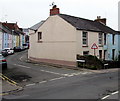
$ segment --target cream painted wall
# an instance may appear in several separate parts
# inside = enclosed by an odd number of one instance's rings
[[[35,44],[37,43],[36,38],[35,32],[34,31],[29,29],[29,40],[30,44],[29,42],[30,46],[28,52],[28,58],[31,56],[33,56],[36,49],[36,45]]]
[[[67,61],[75,62],[76,60],[76,29],[72,26],[57,15],[53,16],[50,16],[38,30],[36,34],[31,34],[30,37],[30,48],[28,54],[29,57],[39,58],[48,59],[62,60]],[[38,43],[37,41],[38,37],[37,34],[38,32],[42,32],[42,43]]]
[[[96,55],[99,59],[99,50],[102,50],[102,57],[103,59],[104,50],[103,52],[103,47],[99,47],[98,42],[99,37],[97,36],[100,35],[96,32],[93,32],[87,31],[88,33],[88,47],[83,47],[82,42],[82,32],[84,31],[77,30],[77,47],[76,45],[77,50],[77,54],[83,55],[83,51],[89,51],[90,56],[91,55],[94,55],[94,49],[91,49],[92,46],[95,42],[98,47],[99,48],[95,50]]]
[[[98,46],[98,33],[96,32],[92,32],[88,31],[88,47],[82,47],[82,31],[78,30],[70,24],[57,15],[53,16],[50,16],[42,25],[35,34],[33,31],[31,31],[29,32],[33,34],[30,34],[30,48],[28,52],[28,57],[32,57],[42,59],[47,59],[60,60],[67,61],[76,62],[76,54],[78,54],[83,55],[83,51],[89,51],[90,55],[94,55],[94,50],[90,47],[94,44],[92,43],[96,43]],[[103,47],[98,47],[100,48],[96,49],[96,56],[99,57],[99,50],[102,50],[102,54],[104,52],[103,49]],[[38,42],[38,32],[42,32],[42,39],[40,41],[42,42]]]

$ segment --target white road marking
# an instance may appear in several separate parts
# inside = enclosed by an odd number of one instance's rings
[[[44,70],[40,70],[40,71],[49,73],[54,74],[65,76],[69,74],[63,74],[55,72]]]
[[[117,91],[111,94],[112,95],[119,93],[119,91]]]
[[[61,75],[62,75],[62,77],[54,78],[47,81],[42,81],[38,83],[40,84],[45,83],[51,81],[59,80],[67,77],[71,77],[77,75],[90,73],[88,72],[82,72],[84,73],[81,72],[68,74],[62,74],[54,72],[44,70],[40,70],[40,71],[54,74]],[[34,83],[32,84],[25,85],[28,86],[32,86],[36,84]]]
[[[44,70],[40,70],[40,71],[49,73],[58,75],[70,77],[82,74],[91,74],[88,72],[80,72],[76,73],[64,74],[55,72]]]
[[[32,68],[27,66],[17,64],[13,64],[16,66],[27,68]]]
[[[51,79],[48,81],[60,80],[58,79],[66,78],[64,77],[60,77],[58,78]]]
[[[23,56],[22,55],[19,59],[22,61]]]
[[[111,94],[106,96],[102,98],[102,100],[106,99],[112,95],[114,95],[120,92],[118,91],[112,93]]]
[[[25,85],[28,86],[32,86],[36,84],[34,83],[32,84]]]
[[[101,99],[103,100],[109,97],[111,95],[108,95],[104,97]]]
[[[38,83],[42,84],[40,83],[46,83],[48,81],[42,81]]]

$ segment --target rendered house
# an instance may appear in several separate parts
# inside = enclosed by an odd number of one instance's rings
[[[104,45],[103,43],[104,47],[104,59],[107,60],[118,60],[119,53],[120,49],[120,44],[119,46],[120,40],[120,33],[119,32],[112,29],[107,26],[106,25],[106,19],[105,18],[103,19],[100,18],[100,16],[94,21],[97,21],[103,24],[104,25],[96,25],[98,28],[104,32]]]
[[[2,24],[7,27],[11,30],[12,38],[12,47],[9,48],[13,48],[17,46],[18,47],[22,46],[23,42],[23,40],[25,40],[23,36],[24,36],[24,32],[23,34],[22,29],[18,27],[17,23],[6,23],[8,22]]]
[[[2,49],[11,47],[12,43],[11,34],[11,30],[2,23],[1,22],[1,27],[2,39],[1,37],[2,45]]]
[[[105,41],[104,48],[104,59],[107,60],[118,60],[118,57],[120,53],[120,34],[116,32],[116,34],[107,34],[105,35],[106,39],[103,41]]]
[[[25,40],[24,37],[24,32],[23,34],[22,29],[19,28],[17,24],[18,23],[8,23],[6,22],[2,23],[1,21],[0,31],[1,29],[0,34],[1,32],[0,36],[2,37],[0,41],[2,48],[0,49],[9,48],[13,48],[17,46],[21,46],[22,43],[23,45],[23,40]]]
[[[92,49],[91,48],[94,43],[97,45],[98,49],[96,49],[95,54],[98,58],[103,59],[104,59],[104,34],[106,33],[110,33],[115,34],[116,31],[115,31],[110,28],[99,22],[81,18],[59,13],[59,8],[58,8],[55,6],[54,5],[51,11],[50,9],[50,15],[45,22],[40,25],[36,30],[30,30],[30,48],[28,52],[28,58],[33,61],[44,62],[55,64],[71,66],[76,66],[76,58],[77,54],[82,55],[94,55],[94,50]]]
[[[2,33],[3,35],[2,30],[2,23],[0,21],[0,50],[2,50]]]

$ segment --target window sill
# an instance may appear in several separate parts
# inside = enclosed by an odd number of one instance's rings
[[[83,45],[85,46],[81,46],[84,47],[88,47],[88,45]]]
[[[103,47],[103,45],[99,45],[99,47]]]
[[[39,40],[36,42],[41,43],[44,41]]]

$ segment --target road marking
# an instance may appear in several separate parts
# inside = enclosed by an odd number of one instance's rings
[[[62,75],[62,77],[54,78],[47,81],[42,81],[38,83],[36,83],[25,85],[28,86],[32,86],[36,84],[40,84],[45,83],[49,81],[53,81],[62,79],[67,77],[71,77],[76,75],[85,74],[89,73],[90,72],[86,72],[82,73],[83,72],[76,73],[66,74],[62,74],[54,72],[44,70],[40,70],[40,71],[54,74],[61,75]]]
[[[27,68],[32,68],[27,66],[22,65],[14,64],[16,66]]]
[[[117,92],[114,92],[102,98],[102,100],[106,99],[112,95],[114,95],[118,93],[119,93],[119,91],[115,91]]]
[[[36,84],[34,83],[32,84],[25,85],[28,86],[32,86]]]
[[[42,81],[38,83],[42,84],[40,83],[46,83],[48,81]]]
[[[112,95],[119,93],[119,91],[117,91],[111,94]]]
[[[103,100],[109,97],[111,95],[108,95],[104,97],[101,99]]]
[[[66,78],[64,77],[60,77],[58,78],[50,79],[49,81],[59,80],[63,78]]]
[[[76,73],[64,74],[55,72],[44,70],[40,70],[40,71],[49,73],[58,75],[70,77],[82,74],[91,74],[88,72],[80,72]]]
[[[22,55],[19,59],[22,61],[23,56]]]
[[[40,71],[49,73],[54,74],[65,76],[69,74],[63,74],[55,72],[44,70],[40,70]]]

